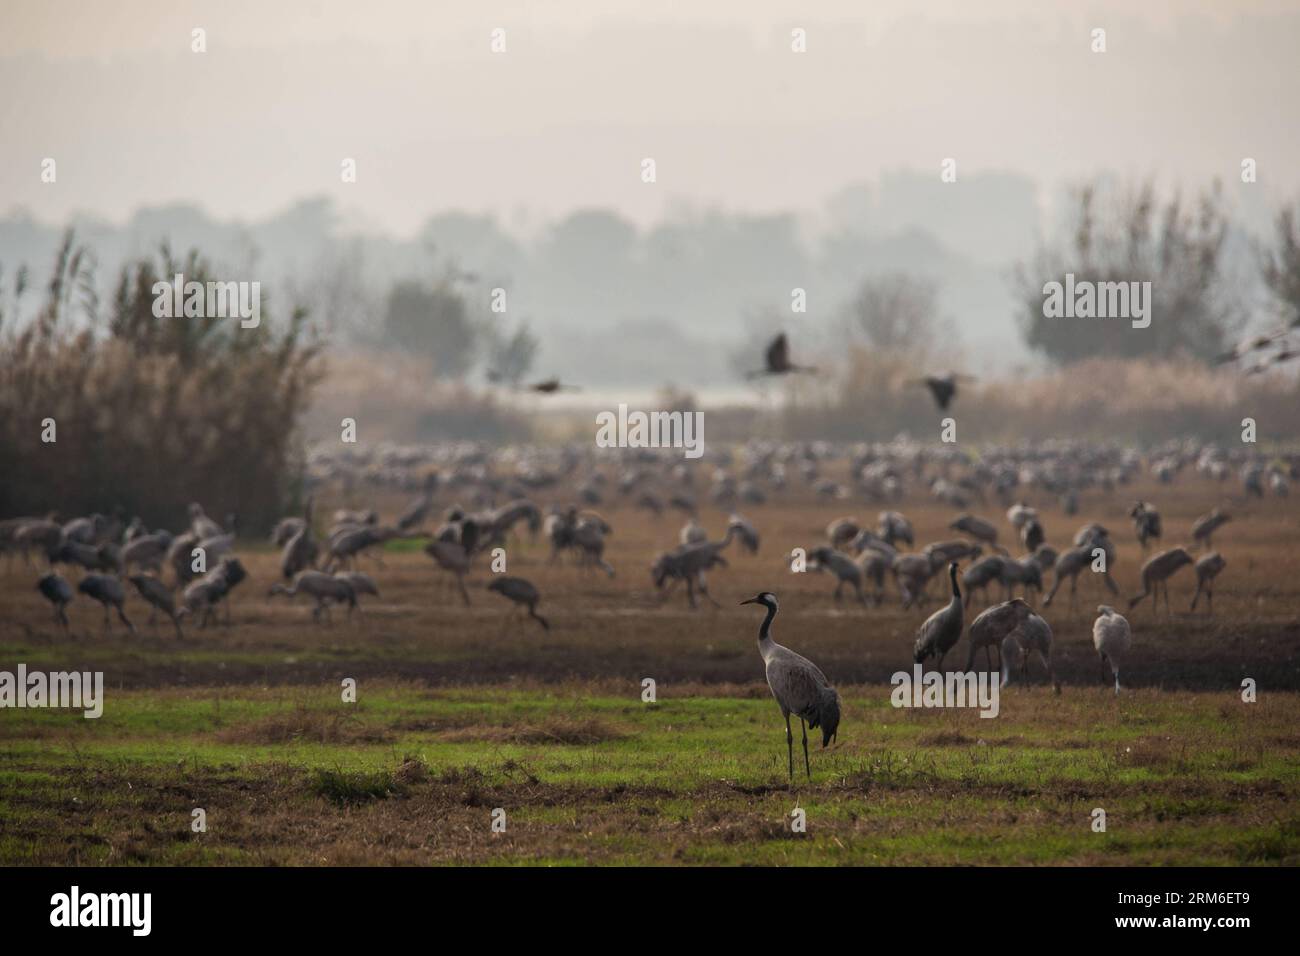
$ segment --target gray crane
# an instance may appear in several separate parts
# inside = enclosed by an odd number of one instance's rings
[[[850,517],[841,517],[831,522],[826,529],[826,536],[832,548],[841,550],[851,541],[857,538],[862,530],[856,518]]]
[[[656,588],[663,590],[665,583],[671,581],[674,587],[677,581],[684,581],[687,588],[688,604],[693,610],[698,607],[695,598],[696,588],[715,607],[719,606],[708,592],[706,573],[715,566],[727,567],[727,563],[714,543],[705,542],[701,544],[681,546],[673,551],[659,554],[650,569]]]
[[[182,594],[182,608],[177,611],[178,618],[195,613],[200,614],[200,628],[205,627],[214,616],[217,606],[225,602],[227,610],[227,625],[230,621],[229,593],[240,583],[247,578],[247,571],[237,557],[225,557],[202,577],[186,586]]]
[[[742,548],[750,554],[757,554],[760,544],[760,536],[753,524],[747,519],[736,513],[729,515],[728,528],[729,532],[733,531]]]
[[[324,570],[331,571],[336,565],[347,565],[355,566],[356,558],[363,552],[386,541],[403,536],[402,532],[393,527],[382,527],[370,525],[343,528],[329,538],[328,555]],[[375,556],[377,562],[382,568],[382,560]]]
[[[573,547],[579,551],[579,565],[588,568],[599,567],[612,579],[615,575],[615,569],[604,560],[605,538],[612,533],[610,525],[601,517],[592,513],[586,513],[579,517],[572,531]]]
[[[319,622],[322,611],[329,621],[329,603],[346,604],[349,610],[349,618],[357,605],[356,593],[352,584],[347,579],[316,570],[306,570],[299,573],[290,586],[278,583],[269,588],[268,596],[281,594],[293,597],[300,593],[310,596],[316,603],[312,611],[313,620]]]
[[[838,580],[833,596],[837,602],[841,599],[843,586],[847,583],[851,585],[859,602],[865,604],[866,600],[862,587],[863,569],[852,557],[829,546],[821,546],[808,551],[809,569],[827,570]]]
[[[106,631],[112,631],[109,616],[109,606],[114,607],[120,619],[132,634],[136,634],[136,629],[124,613],[125,592],[120,581],[114,576],[96,573],[86,574],[78,586],[78,591],[101,603],[104,609],[104,626]]]
[[[703,543],[708,540],[707,530],[692,516],[679,532],[679,544],[685,546]]]
[[[986,544],[992,549],[1003,555],[1007,554],[1006,550],[1000,547],[997,542],[998,534],[996,526],[986,520],[970,514],[963,514],[949,525],[950,530],[961,531]]]
[[[968,608],[976,590],[984,591],[986,605],[988,586],[995,581],[1001,583],[1003,576],[1003,565],[1006,559],[999,555],[993,554],[982,558],[971,565],[962,575],[962,582],[966,589],[965,606]]]
[[[199,539],[192,531],[188,531],[174,539],[167,553],[167,561],[171,566],[175,575],[175,582],[177,587],[182,587],[195,580],[196,574],[193,568],[193,550],[198,544]]]
[[[210,563],[229,555],[235,546],[237,534],[235,525],[236,517],[232,514],[226,519],[229,529],[218,534],[201,537],[197,546],[205,552],[205,560]]]
[[[1192,530],[1193,537],[1199,546],[1209,548],[1212,544],[1212,535],[1219,528],[1231,520],[1231,516],[1217,508],[1207,514],[1200,517],[1193,523]]]
[[[903,541],[910,547],[914,546],[914,531],[910,522],[901,512],[891,511],[882,511],[878,517],[878,530],[881,538],[891,546],[896,547],[899,541]]]
[[[973,560],[981,556],[983,552],[982,546],[971,542],[959,539],[950,540],[931,543],[924,547],[921,553],[930,557],[936,571],[950,561]]]
[[[811,775],[807,744],[807,731],[809,727],[823,730],[823,749],[836,738],[841,714],[841,699],[819,668],[809,660],[774,641],[771,635],[771,626],[779,608],[776,594],[764,591],[740,604],[761,604],[768,611],[759,629],[758,647],[765,666],[767,682],[780,708],[786,724],[789,778],[793,782],[793,739],[789,715],[794,714],[800,719],[806,772],[810,781]]]
[[[903,608],[907,609],[915,604],[919,607],[923,599],[927,599],[926,588],[936,569],[934,562],[930,556],[925,554],[905,553],[897,556],[892,562],[891,568],[901,595]]]
[[[452,541],[445,541],[434,539],[426,544],[424,550],[440,568],[454,576],[464,602],[468,606],[471,602],[463,579],[470,571],[470,556],[462,544]]]
[[[1197,578],[1197,589],[1192,601],[1190,610],[1194,612],[1202,592],[1207,596],[1207,614],[1212,614],[1212,602],[1214,581],[1222,570],[1226,567],[1226,561],[1219,552],[1215,551],[1204,556],[1197,561],[1194,567]]]
[[[73,591],[68,581],[56,572],[51,571],[40,578],[37,583],[37,590],[53,605],[55,612],[55,617],[63,626],[66,632],[69,628],[69,623],[66,613],[66,605],[73,600]]]
[[[951,583],[952,597],[948,605],[933,613],[917,630],[914,648],[914,661],[919,664],[931,657],[937,657],[937,669],[942,671],[945,655],[959,642],[963,629],[963,608],[962,597],[958,583],[958,562],[952,561],[949,565],[949,575]]]
[[[751,379],[766,376],[778,376],[792,373],[809,372],[817,372],[816,367],[801,366],[794,364],[790,358],[789,342],[785,333],[781,331],[770,343],[764,353],[765,367],[759,370],[747,373],[747,377]]]
[[[1110,574],[1110,568],[1113,557],[1113,545],[1108,538],[1098,537],[1080,546],[1068,549],[1060,554],[1054,565],[1055,577],[1053,585],[1043,602],[1044,607],[1050,606],[1064,580],[1070,579],[1070,608],[1074,608],[1077,590],[1078,575],[1086,568],[1090,567],[1093,560],[1093,550],[1100,548],[1106,559],[1106,570],[1102,574],[1103,581],[1112,594],[1118,595],[1118,588]]]
[[[190,530],[197,540],[218,537],[224,534],[224,529],[205,514],[204,509],[198,502],[189,504]]]
[[[152,534],[146,533],[132,538],[121,551],[120,558],[123,570],[129,570],[133,565],[141,568],[159,571],[174,540],[172,535],[164,530]]]
[[[314,566],[319,550],[312,533],[311,522],[313,502],[308,497],[300,527],[284,542],[281,558],[281,572],[284,580],[290,580],[300,572]]]
[[[1060,684],[1056,677],[1052,660],[1052,649],[1053,635],[1050,627],[1044,618],[1032,612],[1026,619],[1003,639],[1001,651],[1002,661],[1002,687],[1006,687],[1018,664],[1023,678],[1027,678],[1029,655],[1036,653],[1042,662],[1055,692],[1060,694]]]
[[[884,582],[886,573],[891,570],[896,553],[892,554],[874,547],[867,547],[860,552],[855,560],[862,573],[863,579],[872,581],[875,586],[874,600],[877,607],[883,603],[884,593]]]
[[[158,610],[162,610],[174,624],[178,640],[183,640],[184,636],[174,602],[172,591],[161,580],[154,576],[137,573],[128,578],[142,598],[151,605],[151,612],[148,623],[153,624]]]
[[[977,650],[984,648],[986,655],[986,664],[992,669],[991,649],[997,648],[1000,658],[1002,645],[1006,637],[1022,625],[1033,612],[1029,605],[1020,598],[1013,599],[988,608],[973,620],[969,629],[969,650],[965,670],[972,671]]]
[[[410,504],[397,520],[396,525],[402,532],[410,532],[422,525],[429,513],[432,506],[433,495],[437,488],[439,480],[436,472],[426,476],[421,495]]]
[[[1184,566],[1193,564],[1193,558],[1184,548],[1173,548],[1158,553],[1148,560],[1141,568],[1141,575],[1143,587],[1142,593],[1132,598],[1129,603],[1129,609],[1133,610],[1147,595],[1153,595],[1153,611],[1158,610],[1159,591],[1163,590],[1166,600],[1166,609],[1169,610],[1169,600],[1167,579]]]
[[[46,519],[33,519],[24,522],[13,534],[15,545],[27,555],[34,549],[40,549],[52,565],[61,550],[64,540],[64,530],[60,524]]]
[[[1010,599],[1015,587],[1020,584],[1024,589],[1024,596],[1028,599],[1030,591],[1042,592],[1042,567],[1032,553],[1018,559],[1010,558],[1004,559],[1001,566],[1000,580],[1006,590],[1006,598]]]
[[[373,579],[367,574],[356,571],[342,571],[334,573],[334,577],[347,581],[352,586],[355,593],[359,596],[363,594],[380,597],[380,593]],[[356,610],[362,610],[359,603]]]
[[[1031,517],[1020,527],[1020,537],[1025,548],[1028,552],[1033,552],[1046,541],[1045,531],[1037,518]]]
[[[546,618],[537,613],[536,607],[540,600],[540,593],[532,583],[523,578],[511,576],[497,576],[487,585],[487,589],[500,594],[516,604],[527,609],[528,616],[537,621],[544,630],[549,630],[549,624]]]
[[[1159,513],[1154,507],[1144,501],[1138,500],[1129,513],[1134,525],[1141,549],[1145,553],[1149,541],[1159,539],[1162,535],[1162,525]]]

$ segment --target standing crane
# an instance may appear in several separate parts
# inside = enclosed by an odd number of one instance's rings
[[[132,634],[136,634],[135,627],[126,616],[124,612],[125,592],[120,581],[114,576],[96,573],[86,574],[78,586],[78,590],[100,603],[104,609],[104,626],[106,631],[112,631],[109,616],[109,606],[115,608],[120,619]]]
[[[37,589],[54,606],[56,618],[63,626],[66,632],[69,628],[69,624],[65,609],[67,604],[71,602],[74,595],[71,587],[67,580],[58,573],[51,571],[40,578],[37,584]]]
[[[963,629],[963,605],[957,577],[958,563],[952,560],[949,567],[952,595],[950,602],[947,606],[933,613],[918,629],[914,649],[914,661],[920,664],[930,657],[937,657],[937,667],[941,672],[944,658],[960,639]]]
[[[539,623],[544,630],[549,630],[548,620],[537,613],[536,606],[540,600],[540,593],[532,583],[523,578],[511,576],[498,576],[486,588],[502,595],[519,606],[526,608],[528,615]]]
[[[758,648],[764,662],[767,682],[781,710],[786,723],[789,777],[793,783],[793,738],[790,723],[792,713],[800,718],[806,771],[810,781],[811,774],[807,743],[807,728],[823,729],[823,748],[836,738],[841,712],[840,698],[821,670],[812,662],[774,641],[771,636],[771,625],[780,607],[775,594],[764,591],[740,604],[761,604],[768,610],[759,630]]]
[[[1208,601],[1207,613],[1212,615],[1213,588],[1215,579],[1226,566],[1226,561],[1219,552],[1215,551],[1204,556],[1197,561],[1194,567],[1197,577],[1197,589],[1192,601],[1190,610],[1194,612],[1200,597],[1203,592]]]
[[[143,599],[152,606],[148,623],[153,624],[158,610],[162,610],[172,622],[179,640],[183,641],[184,637],[176,610],[172,591],[157,577],[140,573],[130,575],[129,579]]]

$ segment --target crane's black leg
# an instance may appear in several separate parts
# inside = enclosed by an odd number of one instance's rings
[[[811,780],[811,774],[808,748],[807,727],[804,718],[800,717],[802,733],[802,742],[805,759],[806,773],[809,780]]]
[[[792,783],[793,779],[793,739],[788,712],[785,716],[787,734],[788,758],[789,779]]]

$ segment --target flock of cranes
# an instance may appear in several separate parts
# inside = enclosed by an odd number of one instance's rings
[[[920,623],[912,639],[912,662],[943,671],[965,638],[967,672],[980,660],[1004,685],[1027,677],[1031,660],[1038,660],[1058,693],[1048,612],[1067,582],[1070,613],[1075,609],[1080,576],[1118,597],[1113,532],[1097,521],[1084,522],[1067,544],[1048,533],[1061,519],[1039,511],[1054,502],[1064,516],[1076,515],[1082,495],[1113,499],[1144,472],[1164,485],[1189,472],[1226,484],[1236,473],[1243,497],[1284,496],[1300,460],[1188,443],[1171,443],[1140,455],[1133,449],[1069,442],[981,449],[979,455],[901,440],[874,445],[751,442],[689,464],[659,452],[629,451],[615,457],[576,447],[487,449],[480,446],[389,447],[365,453],[318,448],[308,460],[308,496],[300,512],[283,517],[270,536],[279,553],[277,580],[266,583],[266,599],[308,597],[314,624],[331,626],[331,607],[345,607],[349,620],[380,588],[358,565],[364,558],[382,572],[384,545],[402,539],[422,542],[431,569],[464,605],[473,604],[466,580],[524,533],[542,547],[535,561],[615,577],[605,549],[614,531],[604,506],[649,511],[667,539],[664,517],[677,510],[684,521],[674,543],[650,559],[650,601],[669,602],[681,586],[687,607],[719,606],[709,588],[709,575],[729,569],[729,554],[758,555],[764,539],[756,513],[770,501],[798,493],[830,509],[853,497],[880,506],[874,523],[843,514],[824,527],[825,539],[780,549],[768,570],[829,575],[836,604],[847,594],[867,618],[894,593],[902,611],[927,607],[935,578],[946,578],[947,600]],[[50,566],[35,582],[61,628],[69,629],[68,605],[84,598],[101,605],[105,632],[115,618],[134,635],[130,604],[138,600],[169,620],[179,640],[186,621],[231,623],[230,595],[248,579],[234,514],[219,524],[196,502],[180,530],[154,529],[119,515],[25,517],[0,522],[0,555]],[[1128,510],[1135,540],[1147,557],[1129,611],[1150,596],[1153,614],[1173,612],[1170,583],[1186,565],[1195,568],[1191,612],[1204,600],[1211,615],[1215,582],[1229,564],[1212,542],[1232,516],[1218,506],[1194,521],[1188,545],[1158,550],[1166,529],[1156,504],[1137,499]],[[806,729],[822,729],[824,747],[834,739],[840,723],[840,699],[816,665],[771,639],[778,598],[767,589],[746,602],[767,608],[758,641],[767,679],[786,721],[790,773],[794,772],[792,716],[802,722],[807,773]],[[1131,624],[1110,604],[1102,604],[1091,633],[1105,681],[1120,690],[1120,666],[1133,641]],[[338,509],[326,526],[313,509],[317,493],[328,487],[354,500],[362,489],[411,492],[411,502],[388,523],[376,509]],[[546,635],[564,624],[539,613],[543,595],[532,582],[516,575],[489,573],[486,588]],[[922,544],[901,503],[917,492],[955,513],[947,528],[955,536]],[[712,539],[701,516],[707,503],[727,517],[722,537]],[[768,356],[780,369],[797,370],[783,347]],[[75,587],[61,572],[81,572]]]

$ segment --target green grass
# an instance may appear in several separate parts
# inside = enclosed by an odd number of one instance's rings
[[[94,721],[60,710],[5,711],[0,731],[0,863],[760,863],[1132,863],[1223,864],[1300,862],[1298,695],[1276,693],[1248,706],[1233,694],[1134,692],[1117,699],[1100,687],[1054,696],[1040,688],[1007,692],[999,718],[985,721],[972,712],[894,710],[885,687],[847,687],[841,741],[825,752],[812,743],[813,782],[787,782],[783,724],[775,705],[756,688],[735,688],[735,696],[666,698],[647,706],[631,686],[625,696],[585,684],[511,690],[499,687],[432,690],[420,685],[360,682],[358,703],[344,704],[337,690],[253,687],[108,693],[103,718]],[[808,833],[791,833],[789,812],[797,805],[807,812]],[[205,808],[209,831],[193,834],[188,824],[193,807]],[[1089,814],[1098,805],[1107,811],[1107,833],[1092,833]],[[498,806],[508,814],[506,833],[491,833],[490,814]]]

